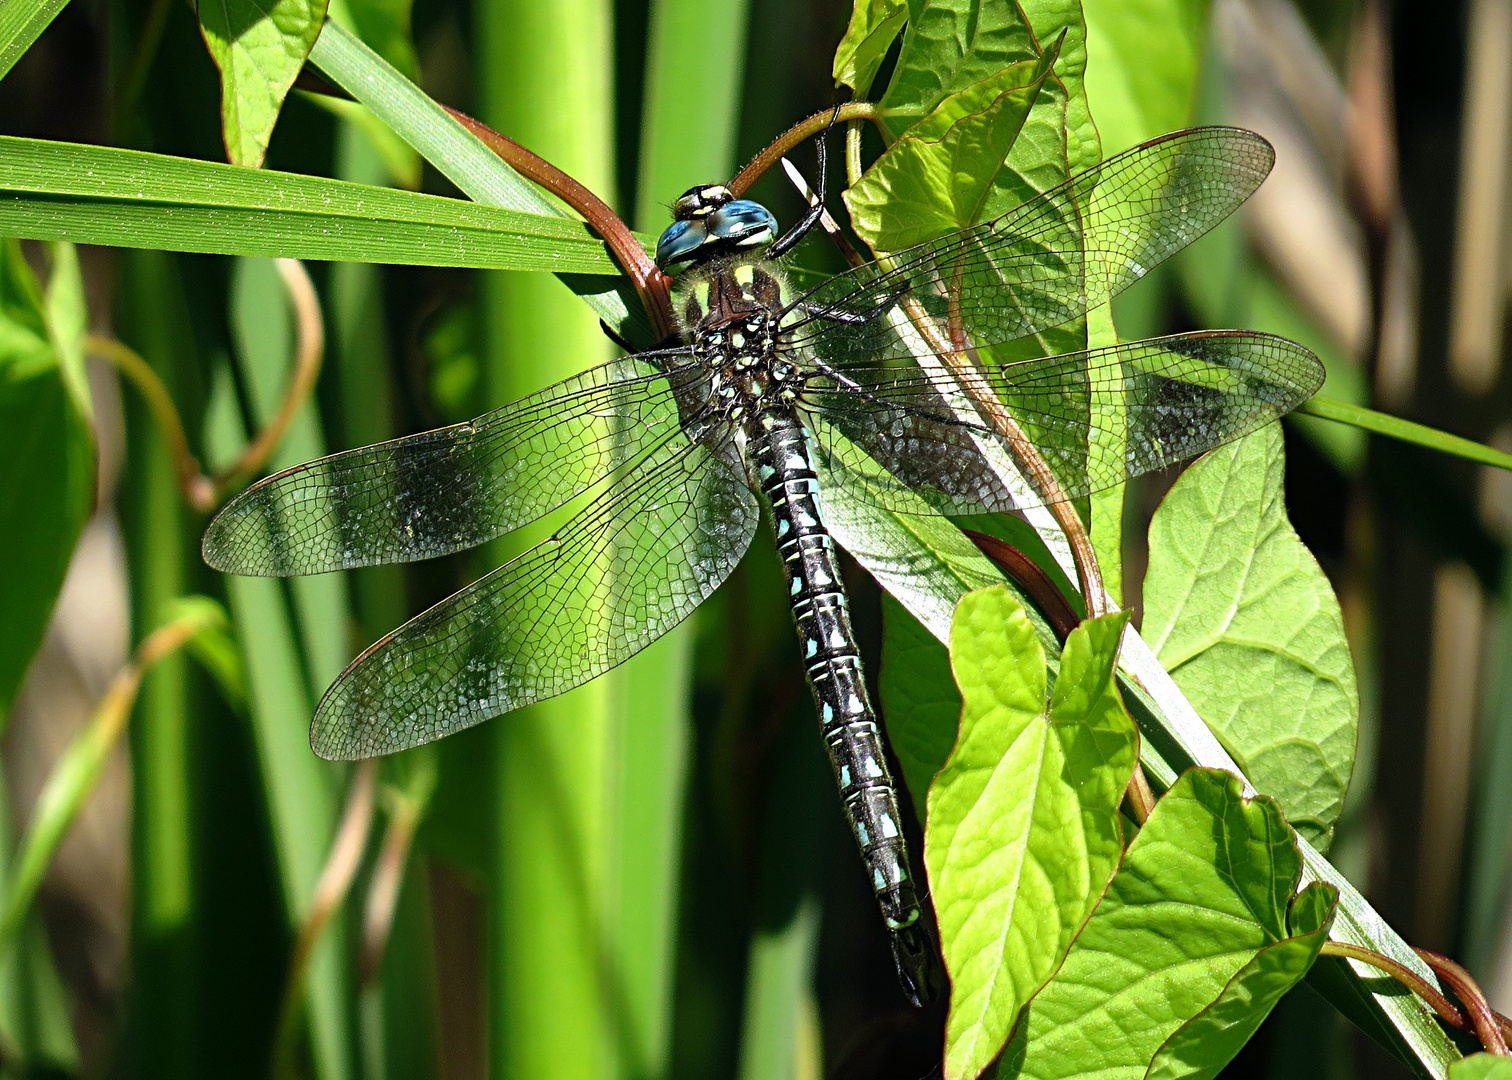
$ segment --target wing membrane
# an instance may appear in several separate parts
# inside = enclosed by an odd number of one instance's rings
[[[1212,127],[1173,133],[1119,154],[998,218],[892,254],[886,261],[869,263],[835,277],[799,298],[791,308],[800,314],[786,337],[791,346],[813,351],[833,366],[907,358],[913,351],[883,316],[905,298],[917,299],[930,315],[944,319],[952,290],[959,298],[958,314],[971,340],[983,347],[1016,340],[1072,320],[1129,285],[1232,213],[1263,182],[1275,158],[1269,143],[1256,134],[1238,128]]]
[[[1323,365],[1309,350],[1285,339],[1255,332],[1217,331],[1172,336],[986,368],[981,379],[1027,433],[1059,479],[1065,498],[1076,498],[1184,460],[1242,436],[1290,411],[1322,386]],[[845,369],[850,388],[810,384],[801,403],[824,420],[817,431],[835,430],[888,471],[867,473],[852,460],[846,475],[868,487],[867,496],[906,513],[918,493],[946,513],[1003,512],[1052,501],[1051,495],[1005,482],[1001,461],[1012,461],[1012,450],[959,388],[913,369],[879,366]],[[1112,445],[1122,446],[1121,454],[1089,454],[1094,403],[1097,415],[1111,419]],[[856,456],[831,436],[827,442],[839,457]]]
[[[595,499],[556,535],[406,623],[361,656],[327,692],[311,725],[311,746],[323,757],[342,759],[370,757],[424,744],[514,709],[560,694],[615,667],[682,620],[725,579],[747,549],[759,518],[755,497],[742,479],[709,450],[675,435]]]
[[[226,505],[208,526],[202,544],[205,561],[216,569],[247,575],[294,576],[354,567],[424,559],[473,547],[502,535],[558,507],[678,429],[678,411],[668,379],[643,360],[627,356],[585,372],[463,424],[340,453],[306,463],[259,481]]]

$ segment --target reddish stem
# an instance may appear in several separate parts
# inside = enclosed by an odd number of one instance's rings
[[[555,195],[579,214],[603,238],[633,284],[651,320],[659,341],[669,337],[675,329],[670,302],[670,278],[658,268],[623,220],[591,190],[559,168],[483,123],[447,106],[446,111],[520,174]]]
[[[964,533],[993,563],[1031,599],[1044,615],[1062,644],[1081,621],[1061,591],[1044,571],[1028,556],[1019,549],[996,537],[966,529]]]

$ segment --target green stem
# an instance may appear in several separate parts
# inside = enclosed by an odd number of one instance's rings
[[[1320,395],[1316,395],[1295,410],[1299,414],[1330,420],[1403,441],[1419,445],[1490,466],[1512,470],[1512,455],[1481,444],[1403,419]]]
[[[192,637],[217,620],[216,608],[198,605],[153,632],[140,645],[131,661],[119,672],[83,731],[73,740],[52,771],[38,799],[32,821],[21,844],[10,889],[0,919],[0,955],[9,947],[61,842],[102,775],[108,755],[129,719],[144,672],[154,664],[179,649]]]

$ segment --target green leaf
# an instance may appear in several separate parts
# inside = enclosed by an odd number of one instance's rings
[[[1156,513],[1150,527],[1150,562],[1146,582],[1144,635],[1164,665],[1258,790],[1276,798],[1300,833],[1322,849],[1342,805],[1353,763],[1358,706],[1354,673],[1339,606],[1323,573],[1296,535],[1285,514],[1283,482],[1284,459],[1280,428],[1275,425],[1210,453],[1179,480]]]
[[[1087,95],[1094,109],[1105,153],[1111,155],[1166,132],[1186,126],[1192,110],[1197,74],[1203,51],[1210,0],[1082,0],[1087,30]]]
[[[337,828],[337,771],[310,753],[307,731],[316,696],[305,678],[310,666],[298,646],[297,620],[290,609],[289,594],[278,580],[226,576],[227,597],[244,658],[250,705],[251,731],[280,881],[283,912],[291,932],[297,932],[307,913]],[[314,948],[307,975],[312,1073],[320,1080],[342,1080],[350,1075],[346,984],[350,970],[341,954],[342,916],[339,911]],[[207,456],[212,467],[222,468],[235,460],[247,442],[229,363],[217,365],[205,418]],[[337,633],[337,640],[316,642],[317,648],[341,648],[347,636]],[[258,357],[247,357],[242,372],[256,378]],[[298,629],[316,629],[312,619]]]
[[[392,189],[126,150],[0,136],[0,232],[21,237],[218,254],[270,255],[329,260],[618,274],[604,244],[580,222]]]
[[[45,298],[15,240],[0,241],[0,429],[6,433],[7,452],[0,456],[0,565],[6,566],[7,584],[0,592],[0,724],[42,638],[79,536],[94,508],[96,454],[87,387],[82,374],[83,299],[77,260],[72,245],[55,245],[52,278]]]
[[[946,1076],[975,1078],[998,1055],[1022,1007],[1050,977],[1112,877],[1122,852],[1122,832],[1117,807],[1137,760],[1138,738],[1113,685],[1112,674],[1126,612],[1085,622],[1068,637],[1053,691],[1048,691],[1045,658],[1023,605],[1002,586],[968,595],[957,610],[950,656],[964,703],[956,748],[930,790],[925,852],[952,992],[946,1035]]]
[[[1292,935],[1261,950],[1227,983],[1218,999],[1176,1031],[1159,1049],[1145,1075],[1147,1080],[1212,1080],[1249,1040],[1278,1001],[1307,974],[1325,941],[1337,905],[1338,891],[1324,883],[1312,883],[1293,901],[1288,927]]]
[[[1054,47],[1037,60],[1019,62],[946,99],[888,149],[844,196],[855,230],[874,250],[893,251],[926,241],[980,221],[985,200],[1054,62],[1057,51]]]
[[[229,160],[236,165],[258,168],[264,159],[281,107],[322,28],[326,11],[326,0],[200,0],[196,3],[203,39],[221,75],[222,92],[221,113],[224,140]]]
[[[324,73],[366,107],[477,203],[545,216],[564,214],[439,105],[354,35],[330,22],[316,42],[309,59]],[[628,283],[601,244],[597,251],[604,257],[593,269],[582,270],[563,264],[533,268],[555,270],[564,282],[611,326],[633,339],[641,327],[630,314],[622,292],[629,296]]]
[[[1448,1071],[1449,1080],[1512,1080],[1512,1058],[1486,1053],[1477,1053],[1451,1065]]]
[[[66,4],[67,0],[6,0],[0,7],[0,78],[4,77],[31,46]]]
[[[1240,779],[1220,770],[1193,769],[1183,774],[1161,800],[1129,848],[1107,892],[1057,973],[1027,1008],[999,1068],[999,1077],[1050,1078],[1140,1075],[1169,1036],[1220,998],[1229,982],[1263,949],[1289,936],[1288,907],[1302,868],[1301,857],[1277,802],[1267,798],[1243,799]]]
[[[1040,52],[1017,4],[981,4],[975,0],[915,0],[894,74],[880,102],[886,126],[897,134],[930,113],[949,95],[978,83],[1018,63],[1037,60]]]
[[[855,0],[849,24],[835,55],[832,70],[836,84],[851,86],[857,99],[865,98],[871,85],[893,42],[907,21],[908,11],[906,0]]]
[[[328,11],[331,21],[356,35],[395,69],[413,82],[420,77],[419,64],[411,34],[411,16],[413,0],[328,0]]]

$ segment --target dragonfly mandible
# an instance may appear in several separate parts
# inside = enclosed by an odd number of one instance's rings
[[[915,1004],[930,999],[938,981],[933,944],[923,924],[894,788],[855,640],[822,500],[851,498],[916,513],[920,494],[941,514],[1004,512],[1085,495],[1209,450],[1277,419],[1321,387],[1322,365],[1306,348],[1267,334],[1233,331],[1191,333],[1029,360],[997,361],[991,349],[1060,326],[1117,293],[1230,214],[1262,183],[1274,160],[1269,143],[1244,129],[1216,127],[1180,131],[1128,150],[997,218],[858,266],[805,291],[792,288],[778,261],[813,226],[818,207],[781,238],[768,210],[719,186],[693,188],[678,200],[657,261],[672,273],[679,336],[672,345],[613,360],[464,424],[335,454],[262,479],[228,504],[207,527],[202,550],[210,566],[236,574],[288,576],[428,558],[484,544],[571,502],[582,509],[549,538],[406,623],[360,655],[322,697],[311,726],[311,747],[324,758],[358,759],[411,748],[578,686],[622,662],[688,616],[737,566],[768,506],[822,733],[859,849],[889,931],[902,986]],[[1054,490],[1007,481],[1000,461],[1009,447],[983,407],[940,374],[936,345],[948,323],[954,343],[968,342],[977,379],[1031,436],[1058,483]],[[1111,419],[1121,441],[1117,455],[1088,453],[1094,425]],[[822,455],[831,488],[821,492],[814,461]]]

